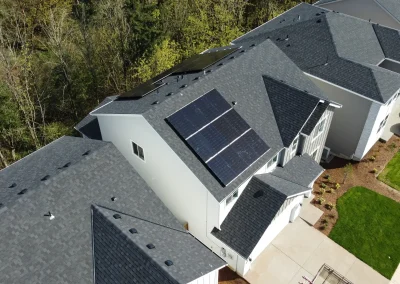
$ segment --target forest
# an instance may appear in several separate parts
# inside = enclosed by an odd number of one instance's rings
[[[298,4],[299,0],[1,0],[0,5],[0,169],[5,167],[63,135],[77,135],[73,127],[107,96],[123,93],[128,90],[178,63],[184,59],[212,47],[227,45],[230,41]]]

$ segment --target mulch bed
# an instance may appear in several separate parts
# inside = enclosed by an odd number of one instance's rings
[[[221,284],[249,284],[249,282],[248,282],[233,271],[228,267],[224,267],[223,269],[219,270],[219,276],[218,283]]]
[[[326,208],[326,204],[329,203],[336,205],[337,199],[343,195],[349,188],[356,186],[363,186],[380,194],[388,197],[400,203],[400,192],[383,183],[376,178],[399,149],[400,145],[400,138],[394,135],[389,141],[385,143],[378,141],[365,156],[360,162],[351,161],[339,158],[335,157],[330,163],[321,165],[327,170],[315,181],[313,192],[315,197],[312,202],[317,208],[321,209],[324,213],[314,227],[326,235],[329,235],[338,218],[338,213],[336,208],[330,209]],[[352,165],[352,174],[347,177],[345,183],[343,183],[344,175],[344,171],[343,167],[350,162]],[[326,191],[329,188],[335,188],[336,183],[339,183],[340,188],[336,189],[330,193],[326,192],[321,194],[320,189],[321,183],[326,183]],[[322,197],[326,200],[322,205],[317,202],[318,197]],[[324,178],[329,175],[331,179]],[[375,160],[370,159],[375,155]],[[378,172],[373,172],[375,168]]]

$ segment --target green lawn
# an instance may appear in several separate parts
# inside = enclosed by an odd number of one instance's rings
[[[338,199],[337,207],[339,214],[339,218],[329,236],[333,240],[390,280],[400,261],[400,203],[383,196],[363,187],[354,187]]]
[[[387,165],[380,175],[379,174],[378,179],[387,184],[393,188],[400,190],[400,152],[397,152],[397,153],[393,158]]]

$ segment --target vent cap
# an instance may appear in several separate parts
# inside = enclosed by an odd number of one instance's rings
[[[150,243],[145,246],[149,249],[153,249],[156,247],[151,243]]]

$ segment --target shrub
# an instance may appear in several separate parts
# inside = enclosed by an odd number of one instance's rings
[[[396,148],[397,147],[395,143],[394,142],[389,145],[388,146],[389,149],[392,153]]]
[[[332,183],[332,178],[329,176],[327,180],[328,180],[329,183]]]
[[[371,161],[375,161],[376,160],[376,156],[374,155],[370,157],[369,160]]]
[[[319,193],[322,195],[326,192],[325,188],[320,188]]]
[[[335,206],[333,203],[329,202],[330,203],[325,204],[325,208],[329,209],[327,210],[332,210]]]
[[[330,175],[328,174],[324,176],[325,179],[329,179],[330,177]]]
[[[335,217],[335,215],[333,214],[329,214],[328,217],[332,219],[336,218]]]
[[[328,222],[329,221],[325,218],[321,220],[322,225],[323,224],[327,224]]]
[[[325,203],[325,199],[322,197],[320,197],[316,199],[316,202],[321,205]]]
[[[340,188],[340,184],[338,183],[336,183],[335,188],[338,189]]]
[[[378,172],[378,171],[375,167],[371,172],[375,174]]]
[[[322,188],[326,188],[326,184],[325,183],[321,183],[320,187]]]
[[[326,190],[327,193],[331,193],[332,192],[332,188],[328,187]]]

